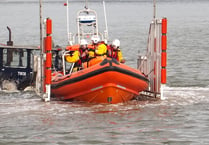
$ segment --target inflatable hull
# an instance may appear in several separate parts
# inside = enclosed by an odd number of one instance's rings
[[[68,100],[85,102],[92,103],[113,103],[111,104],[126,102],[132,99],[142,91],[147,89],[148,85],[148,79],[139,71],[135,69],[129,67],[123,64],[118,63],[115,59],[104,59],[101,63],[77,72],[72,73],[72,74],[60,77],[56,81],[52,81],[52,87],[51,91],[54,96],[62,100]]]

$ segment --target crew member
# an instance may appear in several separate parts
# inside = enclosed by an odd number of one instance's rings
[[[123,56],[121,50],[119,49],[120,45],[120,41],[118,39],[114,39],[116,40],[113,40],[112,44],[108,46],[108,57],[114,58],[121,63],[125,63],[125,59],[123,59]]]
[[[85,39],[81,39],[80,44],[79,51],[80,55],[80,59],[82,63],[85,62],[87,62],[89,58],[88,45],[87,41]]]
[[[71,50],[69,54],[65,57],[67,62],[71,63],[75,63],[74,66],[74,67],[73,71],[77,71],[83,69],[83,63],[87,62],[89,58],[88,49],[88,44],[86,40],[85,39],[81,39],[79,49],[77,45],[73,46],[72,47],[72,48],[74,47],[74,49],[70,49]]]
[[[76,44],[75,46],[70,46],[65,49],[69,50],[69,51],[65,56],[65,60],[69,63],[74,63],[74,65],[73,72],[77,71],[81,67],[79,62],[80,58],[80,55],[79,48]]]
[[[90,47],[89,49],[88,47],[89,59],[95,58],[96,57],[95,50],[97,47],[100,41],[100,37],[98,35],[94,35],[91,37],[92,45]]]
[[[107,47],[104,43],[100,43],[100,45],[99,43],[95,50],[96,57],[99,56],[105,56],[106,58],[107,54]]]

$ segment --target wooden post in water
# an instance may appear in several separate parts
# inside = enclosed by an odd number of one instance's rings
[[[40,72],[40,81],[35,83],[40,83],[40,89],[38,89],[39,93],[45,101],[50,101],[51,89],[51,75],[52,57],[52,52],[51,54],[52,48],[52,36],[51,38],[52,30],[52,23],[51,19],[47,18],[46,25],[46,36],[43,40],[43,26],[42,9],[42,0],[39,0],[40,8],[40,51],[40,60],[39,65],[41,70],[39,70]]]
[[[43,55],[44,51],[43,44],[43,25],[42,10],[42,0],[39,0],[39,4],[40,6],[39,10],[40,20],[40,51],[41,49],[40,54],[40,64],[41,68],[40,73],[41,71],[40,76],[41,77],[40,80],[41,84],[40,87],[39,91],[41,91],[37,93],[42,94],[44,93],[43,80],[44,75],[43,68]]]

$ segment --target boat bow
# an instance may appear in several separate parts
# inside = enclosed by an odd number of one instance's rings
[[[54,81],[52,84],[52,93],[57,97],[63,100],[67,100],[70,99],[78,101],[83,101],[93,103],[113,103],[126,102],[131,99],[135,96],[141,91],[145,90],[148,86],[148,80],[140,71],[136,70],[118,62],[117,60],[108,58],[103,60],[102,62],[96,65],[78,72],[73,73],[70,75],[66,75],[65,77],[61,77],[58,81]]]

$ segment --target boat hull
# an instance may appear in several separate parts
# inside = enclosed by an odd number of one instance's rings
[[[134,93],[131,93],[125,89],[121,89],[121,88],[114,84],[106,84],[101,87],[96,88],[94,88],[98,90],[96,90],[85,94],[78,97],[76,97],[72,100],[78,101],[92,103],[110,103],[114,104],[124,102],[126,102],[130,100],[135,96]]]
[[[117,103],[126,102],[130,100],[148,87],[148,80],[142,75],[140,71],[134,69],[127,66],[123,64],[118,63],[115,59],[106,59],[100,63],[91,67],[69,75],[60,78],[59,80],[52,82],[52,94],[56,97],[62,100],[69,100],[85,102],[92,103],[113,103],[113,104]]]

